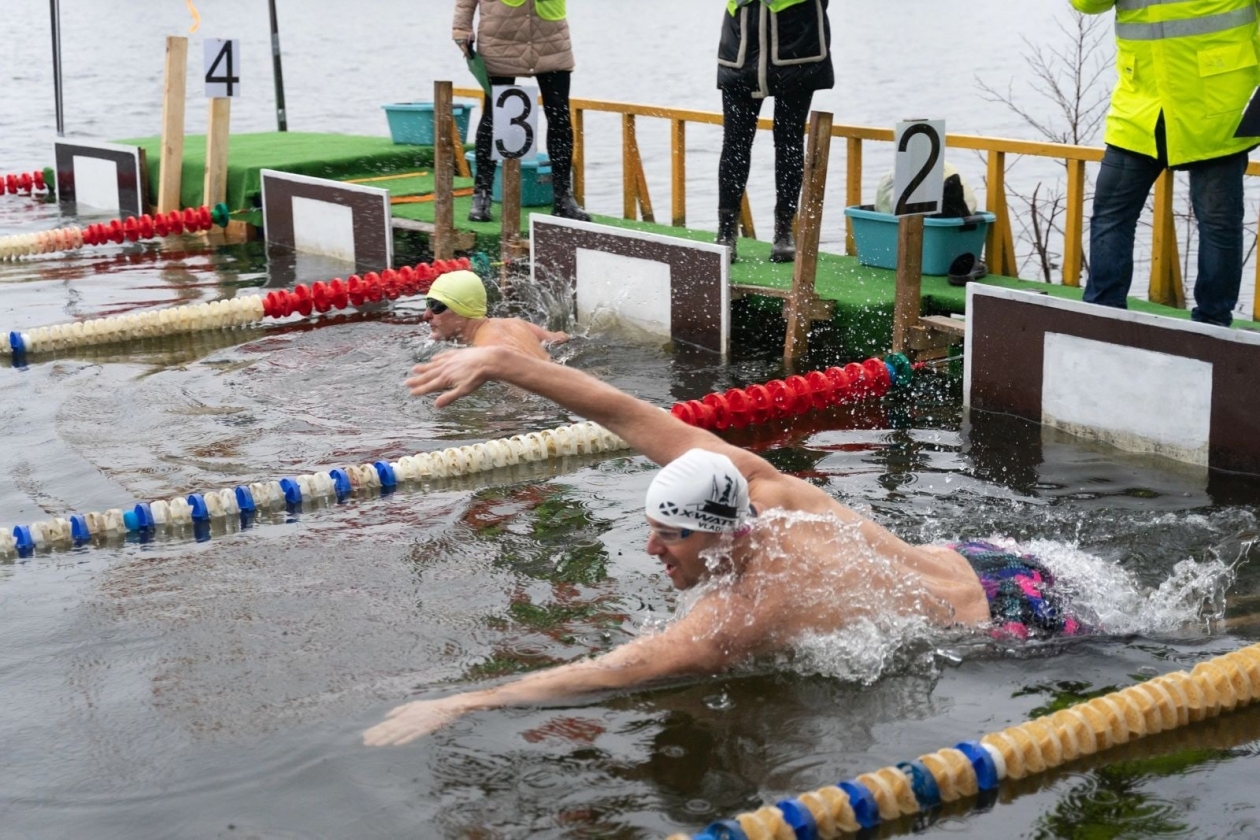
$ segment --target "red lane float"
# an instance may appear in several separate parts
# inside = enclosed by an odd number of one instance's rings
[[[437,277],[447,272],[470,268],[471,264],[467,257],[450,260],[437,260],[430,264],[419,264],[414,267],[405,266],[398,270],[386,269],[379,273],[370,272],[361,277],[353,275],[345,280],[338,278],[328,282],[316,282],[309,287],[299,284],[291,290],[273,290],[263,298],[263,312],[266,317],[281,318],[297,313],[307,317],[314,312],[325,313],[335,308],[339,310],[385,299],[391,300],[425,293]]]
[[[39,171],[25,173],[8,174],[0,177],[0,196],[6,193],[16,195],[30,195],[34,192],[47,192],[47,187],[43,172]]]
[[[876,357],[865,361],[770,381],[707,395],[702,399],[676,403],[671,410],[672,414],[684,422],[699,428],[721,430],[744,427],[834,406],[853,403],[872,397],[881,397],[891,389],[893,383],[888,364]]]

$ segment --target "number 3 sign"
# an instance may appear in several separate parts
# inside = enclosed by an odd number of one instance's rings
[[[943,120],[913,120],[897,124],[894,138],[896,149],[894,177],[894,193],[897,197],[894,206],[893,215],[898,216],[932,214],[940,212],[943,198],[944,146],[945,124]]]
[[[491,87],[491,101],[493,105],[493,130],[492,159],[533,158],[536,146],[537,112],[535,105],[538,93],[535,87],[506,85]]]
[[[205,69],[205,97],[212,98],[236,97],[241,95],[239,71],[239,59],[240,43],[239,39],[206,39],[204,43]]]

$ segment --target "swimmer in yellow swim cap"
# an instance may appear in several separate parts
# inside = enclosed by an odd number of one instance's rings
[[[478,347],[501,346],[538,359],[549,359],[544,344],[565,342],[569,337],[566,333],[550,331],[519,318],[487,317],[487,304],[485,286],[477,274],[468,270],[458,270],[441,275],[433,283],[426,295],[426,309],[423,318],[430,326],[434,339]]]

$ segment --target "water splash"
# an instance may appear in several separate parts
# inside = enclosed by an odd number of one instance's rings
[[[1234,581],[1238,565],[1247,555],[1254,540],[1244,540],[1233,559],[1223,560],[1218,549],[1210,549],[1204,559],[1184,558],[1175,564],[1168,577],[1153,588],[1142,585],[1135,574],[1115,562],[1087,552],[1074,542],[1054,540],[1031,540],[1020,546],[1010,539],[994,538],[993,542],[1003,547],[1037,555],[1055,575],[1057,588],[1071,604],[1074,611],[1109,635],[1156,635],[1196,633],[1208,634],[1224,615],[1226,593]]]

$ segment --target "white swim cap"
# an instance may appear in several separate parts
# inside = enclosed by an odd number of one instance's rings
[[[645,511],[650,518],[671,527],[713,532],[737,528],[751,513],[747,481],[727,456],[694,447],[665,466],[653,480],[646,494]]]

